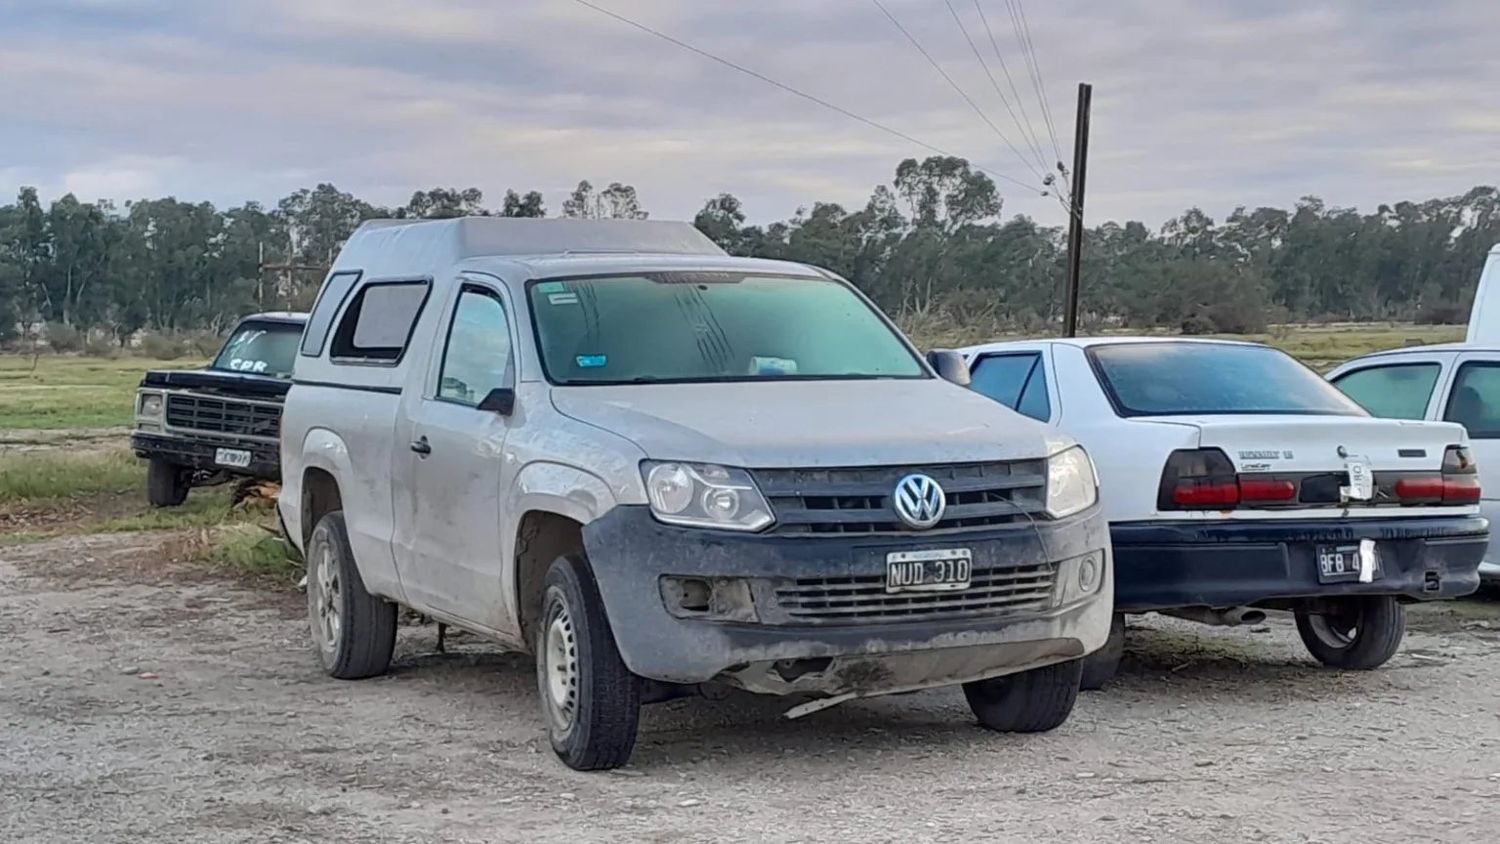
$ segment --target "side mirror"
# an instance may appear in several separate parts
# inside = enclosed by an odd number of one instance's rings
[[[478,410],[492,412],[502,416],[509,416],[514,412],[516,395],[514,388],[505,387],[492,389],[478,405]]]
[[[970,374],[967,363],[960,353],[950,350],[932,350],[927,355],[927,360],[929,364],[941,378],[959,386],[966,387],[970,386],[971,382]]]

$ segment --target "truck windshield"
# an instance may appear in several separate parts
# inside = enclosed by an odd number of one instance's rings
[[[925,378],[929,375],[911,350],[872,308],[844,284],[831,280],[715,272],[684,272],[536,282],[530,286],[530,300],[541,357],[549,380],[559,384],[619,384],[624,383],[887,378]]]
[[[211,365],[212,369],[250,373],[285,378],[291,375],[303,328],[299,324],[266,322],[241,324],[223,347]]]
[[[1367,415],[1362,409],[1311,370],[1283,352],[1264,346],[1214,343],[1150,342],[1097,345],[1088,350],[1101,380],[1123,415],[1267,414]]]

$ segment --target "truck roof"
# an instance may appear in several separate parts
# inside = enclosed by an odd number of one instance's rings
[[[241,323],[249,321],[270,322],[276,322],[300,326],[306,324],[309,314],[301,312],[277,311],[248,314],[240,319]]]

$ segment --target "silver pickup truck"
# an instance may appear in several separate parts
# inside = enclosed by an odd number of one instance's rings
[[[1074,441],[964,388],[968,371],[953,352],[921,357],[879,311],[849,284],[823,269],[727,256],[689,225],[653,222],[464,219],[367,223],[349,240],[325,282],[302,340],[282,425],[282,522],[307,559],[310,627],[324,667],[335,678],[361,678],[384,673],[392,658],[398,604],[535,656],[541,704],[552,745],[567,766],[594,770],[625,764],[634,746],[640,705],[719,685],[799,698],[792,716],[854,698],[960,683],[980,724],[1001,731],[1042,731],[1063,723],[1074,706],[1082,657],[1104,644],[1111,621],[1113,564],[1092,461]]]

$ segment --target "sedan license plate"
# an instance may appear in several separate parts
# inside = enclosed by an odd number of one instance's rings
[[[1340,545],[1317,546],[1316,553],[1319,582],[1326,583],[1356,582],[1360,580],[1361,566],[1361,548],[1359,544]],[[1372,560],[1372,579],[1380,575],[1380,567],[1377,557]]]
[[[893,552],[886,555],[887,568],[886,593],[963,590],[970,586],[972,570],[972,554],[970,549],[939,549],[913,552]]]
[[[251,452],[247,450],[222,448],[218,448],[215,452],[215,463],[222,466],[237,468],[248,468],[251,461]]]

